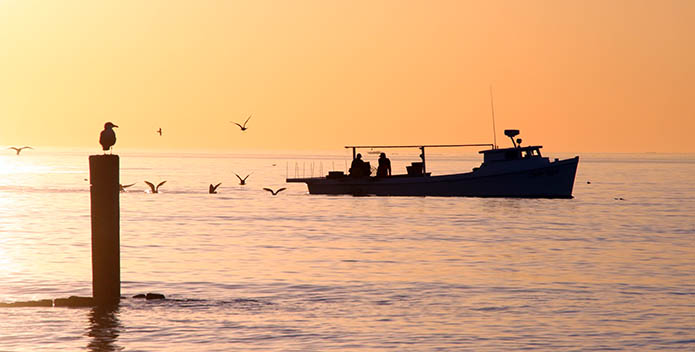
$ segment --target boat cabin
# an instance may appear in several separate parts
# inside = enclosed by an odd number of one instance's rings
[[[513,139],[519,134],[519,130],[515,129],[507,129],[503,133],[510,138],[513,144],[514,148],[505,148],[501,149],[493,148],[489,150],[485,150],[478,152],[484,155],[483,165],[497,162],[508,161],[534,159],[538,159],[542,158],[540,151],[541,146],[531,146],[521,147],[522,138]]]
[[[484,155],[483,164],[504,161],[508,161],[535,158],[542,158],[540,151],[541,146],[528,146],[524,147],[520,147],[484,150],[479,152]]]

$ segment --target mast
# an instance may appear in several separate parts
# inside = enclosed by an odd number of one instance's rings
[[[496,130],[495,125],[495,116],[494,107],[493,94],[492,85],[490,85],[490,98],[491,104],[492,122],[493,142],[493,149],[497,149],[496,137],[495,130]]]

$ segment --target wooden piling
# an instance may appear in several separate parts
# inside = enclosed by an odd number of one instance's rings
[[[119,222],[120,218],[119,199],[119,157],[115,155],[93,155],[89,157],[90,173],[90,183],[92,246],[92,272],[93,296],[95,303],[99,305],[116,304],[120,298],[120,242],[119,237],[120,227]]]

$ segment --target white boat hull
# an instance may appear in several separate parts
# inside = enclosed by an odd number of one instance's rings
[[[486,173],[479,170],[467,173],[435,176],[411,176],[403,175],[387,177],[349,177],[327,178],[323,177],[287,179],[287,182],[306,182],[310,194],[328,194],[337,195],[342,194],[359,195],[398,196],[459,196],[482,197],[518,197],[541,198],[572,198],[572,193],[578,161],[578,157],[573,158],[549,163],[544,166],[507,172],[493,173]]]

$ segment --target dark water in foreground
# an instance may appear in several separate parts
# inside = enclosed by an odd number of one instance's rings
[[[116,350],[135,351],[203,351],[256,350],[260,351],[389,350],[403,351],[598,350],[695,350],[695,155],[581,155],[573,200],[402,197],[309,196],[303,184],[283,184],[286,172],[307,174],[345,166],[344,156],[121,153],[121,182],[137,184],[121,197],[121,261],[122,293],[128,296],[148,292],[163,292],[170,301],[125,300],[115,312],[83,308],[0,308],[0,351]],[[19,156],[0,155],[0,302],[91,295],[91,267],[87,151],[34,151]],[[479,163],[477,156],[457,158],[433,155],[428,167],[435,173],[468,170]],[[146,194],[144,181],[168,180],[159,194]],[[238,186],[235,174],[253,173],[246,186]],[[208,183],[222,182],[218,195],[207,194]],[[289,187],[275,198],[261,188]],[[393,156],[395,170],[412,160]]]

